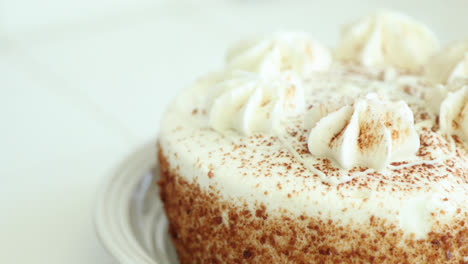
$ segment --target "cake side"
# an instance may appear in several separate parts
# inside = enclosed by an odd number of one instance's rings
[[[464,256],[468,255],[468,230],[463,220],[439,226],[435,232],[430,232],[425,239],[415,240],[406,236],[395,224],[384,219],[372,216],[364,221],[351,224],[343,224],[326,218],[292,214],[286,208],[272,212],[268,212],[265,205],[259,202],[251,203],[235,197],[230,198],[220,194],[220,190],[213,186],[206,188],[200,186],[195,179],[190,180],[180,175],[180,169],[171,165],[170,158],[164,155],[164,146],[160,145],[158,157],[161,171],[160,193],[170,225],[169,232],[176,248],[181,264],[192,263],[359,263],[363,261],[371,263],[464,263]],[[468,219],[468,212],[458,212],[460,219]]]

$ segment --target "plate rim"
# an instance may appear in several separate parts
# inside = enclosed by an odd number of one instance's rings
[[[138,157],[143,157],[140,162],[150,169],[150,168],[158,165],[156,157],[157,149],[157,140],[152,140],[139,145],[134,151],[130,152],[121,159],[101,181],[98,185],[95,195],[93,211],[93,223],[95,233],[100,243],[106,251],[111,256],[120,263],[135,263],[136,260],[139,263],[158,264],[158,261],[152,258],[144,248],[140,246],[140,250],[146,254],[141,254],[141,252],[134,256],[130,253],[119,250],[115,243],[110,242],[111,239],[108,231],[103,230],[102,223],[106,217],[103,209],[109,194],[112,190],[113,184],[126,175],[122,171],[129,167],[132,163],[136,163]],[[140,183],[144,176],[146,175],[142,174],[133,180]],[[148,158],[144,158],[148,156],[152,156],[152,159]]]

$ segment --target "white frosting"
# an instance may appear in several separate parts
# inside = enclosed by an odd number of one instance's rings
[[[438,83],[446,83],[454,81],[458,79],[468,79],[468,40],[467,40],[454,43],[448,46],[441,51],[432,58],[426,67],[425,72],[426,77],[431,80]]]
[[[209,111],[209,124],[216,130],[221,132],[229,129],[233,129],[245,135],[247,135],[257,132],[270,132],[278,127],[282,119],[286,116],[297,114],[304,110],[304,93],[300,79],[291,72],[286,72],[270,78],[263,77],[256,74],[245,72],[235,72],[228,77],[210,89],[211,107]]]
[[[440,84],[432,88],[428,93],[427,100],[426,98],[427,104],[433,112],[438,113],[439,113],[442,102],[446,97],[449,91],[448,87]]]
[[[407,159],[415,154],[419,147],[419,137],[414,126],[413,113],[406,103],[402,101],[394,103],[380,98],[375,94],[368,94],[365,99],[358,100],[353,106],[348,105],[326,115],[317,122],[310,131],[308,142],[308,147],[312,155],[328,157],[337,161],[342,167],[347,169],[357,166],[369,167],[379,171],[391,162]],[[317,119],[315,112],[311,118]]]
[[[440,130],[444,133],[451,135],[453,134],[460,136],[463,140],[468,140],[468,85],[464,85],[454,92],[449,92],[447,96],[443,101],[440,108],[440,114],[439,118],[440,126]]]
[[[423,237],[426,233],[430,231],[429,219],[430,219],[429,215],[431,211],[427,209],[431,202],[430,198],[423,195],[419,195],[421,196],[410,198],[402,207],[399,217],[400,225],[403,229],[408,230],[413,230],[416,236]]]
[[[363,18],[356,22],[344,28],[341,35],[341,40],[338,45],[335,52],[337,58],[343,60],[356,62],[366,66],[393,67],[408,71],[420,71],[423,65],[432,54],[437,51],[439,46],[438,41],[433,32],[424,25],[402,14],[389,12],[381,12]]]
[[[228,51],[227,56],[227,70],[243,70],[251,72],[255,72],[265,76],[274,76],[280,72],[289,71],[293,71],[303,76],[307,76],[313,72],[327,70],[332,62],[332,57],[328,49],[324,46],[311,38],[308,34],[300,32],[284,32],[274,34],[273,36],[242,41]]]
[[[468,84],[467,80],[458,79],[446,84],[434,84],[432,88],[426,90],[426,103],[429,108],[435,113],[439,114],[441,109],[442,102],[447,98],[448,94],[458,91],[464,85]]]

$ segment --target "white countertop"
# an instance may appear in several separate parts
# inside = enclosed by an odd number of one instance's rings
[[[361,1],[358,7],[353,1],[330,0],[316,5],[307,1],[271,1],[227,0],[217,1],[107,0],[61,1],[4,0],[0,5],[0,172],[2,182],[0,189],[0,263],[100,263],[115,263],[100,245],[95,235],[92,222],[93,201],[99,184],[125,156],[138,146],[155,138],[157,134],[160,116],[171,98],[181,89],[202,73],[219,68],[222,64],[224,51],[227,45],[243,36],[278,30],[301,29],[308,31],[328,44],[333,44],[338,36],[338,27],[347,21],[382,7],[400,10],[425,22],[435,30],[443,42],[468,37],[466,30],[468,3],[464,0],[426,1]]]

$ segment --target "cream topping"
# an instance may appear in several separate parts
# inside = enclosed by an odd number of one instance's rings
[[[441,51],[431,58],[425,70],[425,74],[427,78],[437,83],[448,83],[454,81],[458,79],[468,79],[468,39],[463,41],[459,41],[447,46]]]
[[[245,135],[247,135],[257,132],[270,132],[278,128],[280,122],[285,116],[297,114],[304,110],[304,93],[300,79],[292,72],[286,72],[279,74],[275,77],[263,77],[256,74],[245,72],[235,72],[212,88],[210,92],[212,96],[210,109],[209,124],[216,130],[221,132],[229,129],[233,129]]]
[[[365,99],[358,100],[354,105],[347,105],[333,112],[326,115],[317,122],[310,131],[308,142],[308,147],[312,155],[329,157],[335,160],[345,169],[357,166],[369,167],[378,170],[382,170],[391,162],[404,160],[415,155],[419,147],[419,137],[414,127],[413,113],[406,103],[401,101],[395,103],[380,98],[375,94],[368,94]]]
[[[307,76],[313,72],[327,70],[332,62],[332,57],[329,50],[324,46],[305,33],[299,32],[279,32],[270,37],[266,37],[247,40],[242,41],[228,51],[226,61],[228,70],[243,70],[251,72],[255,72],[265,76],[273,76],[281,72],[288,71],[293,71],[303,76]]]
[[[395,67],[406,71],[417,72],[421,70],[423,65],[432,54],[437,51],[439,45],[434,33],[421,23],[416,21],[409,17],[399,13],[389,12],[381,12],[365,17],[354,23],[347,26],[342,30],[341,39],[334,53],[338,59],[346,61],[352,61],[370,67]]]
[[[451,135],[457,135],[466,141],[468,138],[468,85],[463,85],[457,90],[453,92],[449,92],[446,98],[442,102],[440,108],[440,114],[439,118],[440,126],[440,130],[444,133]]]

